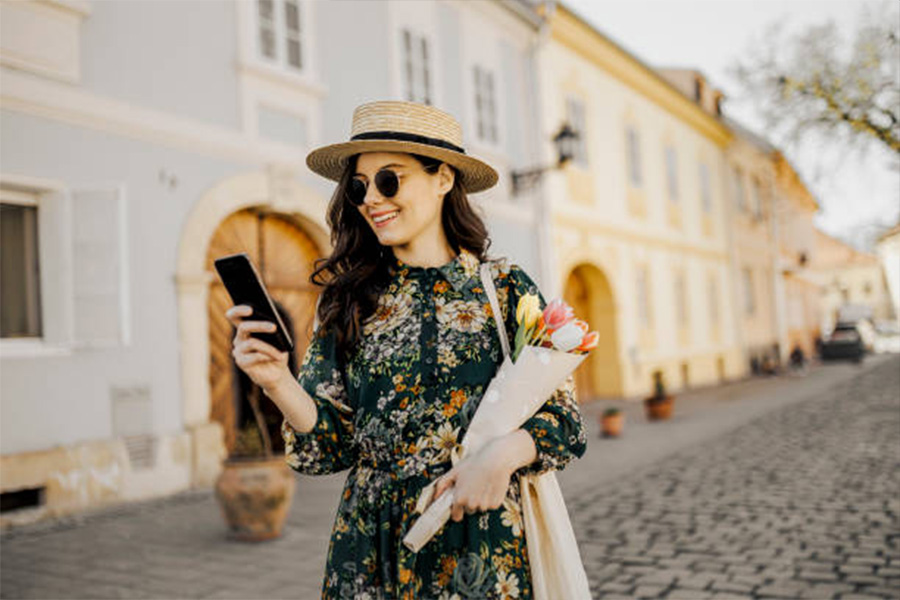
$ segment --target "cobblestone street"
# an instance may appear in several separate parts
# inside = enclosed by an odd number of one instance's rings
[[[605,488],[582,494],[569,503],[581,541],[583,555],[595,596],[610,600],[617,598],[660,598],[701,600],[707,598],[839,598],[843,599],[900,598],[900,373],[894,360],[830,390],[825,398],[813,399],[767,414],[719,438],[672,455]]]
[[[596,598],[748,599],[777,598],[850,599],[900,598],[900,357],[870,357],[862,368],[844,363],[813,368],[808,377],[753,380],[678,395],[675,416],[665,423],[644,423],[638,403],[626,406],[626,434],[619,440],[598,439],[595,418],[607,403],[597,402],[584,409],[591,436],[587,455],[560,476]],[[329,534],[344,474],[319,478],[299,477],[296,499],[283,537],[264,544],[245,544],[229,541],[212,491],[201,490],[5,532],[2,538],[0,598],[188,598],[305,599],[318,597]]]

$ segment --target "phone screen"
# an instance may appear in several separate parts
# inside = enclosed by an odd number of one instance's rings
[[[292,351],[294,346],[292,339],[279,314],[255,267],[245,252],[220,258],[215,261],[215,267],[232,300],[235,305],[249,304],[253,311],[249,319],[268,321],[276,324],[276,332],[254,332],[250,335],[272,345],[281,351]]]

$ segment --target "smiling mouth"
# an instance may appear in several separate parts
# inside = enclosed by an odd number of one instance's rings
[[[393,212],[375,217],[372,220],[376,226],[383,226],[397,217],[399,211],[393,211]]]

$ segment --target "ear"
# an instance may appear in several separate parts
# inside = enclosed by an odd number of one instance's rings
[[[449,192],[452,189],[455,182],[455,174],[452,168],[444,162],[439,167],[437,174],[439,179],[438,186],[438,191],[442,196]]]

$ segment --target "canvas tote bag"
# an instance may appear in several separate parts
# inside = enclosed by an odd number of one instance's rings
[[[567,510],[554,471],[549,471],[541,475],[530,474],[520,477],[521,504],[534,598],[538,600],[590,600],[591,596],[587,579]],[[491,305],[502,347],[505,356],[510,356],[510,347],[489,266],[486,262],[481,264],[481,279]]]

